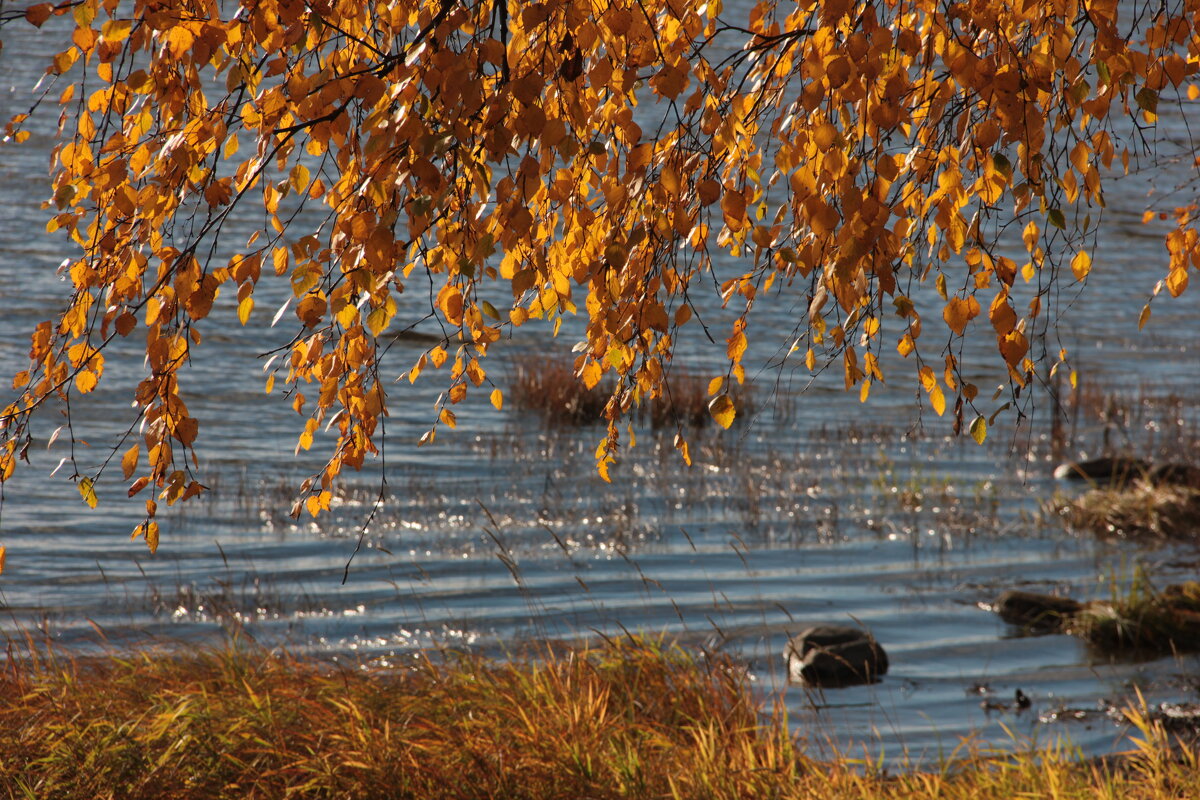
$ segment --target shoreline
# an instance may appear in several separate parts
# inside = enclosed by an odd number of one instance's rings
[[[786,713],[755,693],[744,671],[726,657],[696,657],[669,643],[633,637],[586,649],[547,650],[542,656],[502,662],[467,656],[440,663],[425,657],[406,669],[368,671],[230,642],[225,648],[189,652],[144,650],[81,658],[11,645],[0,679],[0,797],[94,798],[459,797],[834,797],[874,798],[1060,796],[1177,797],[1200,784],[1200,765],[1193,749],[1175,748],[1161,727],[1132,712],[1142,744],[1129,753],[1089,761],[1061,746],[999,753],[964,742],[943,763],[906,770],[883,770],[847,753],[822,762],[806,756],[788,732]]]

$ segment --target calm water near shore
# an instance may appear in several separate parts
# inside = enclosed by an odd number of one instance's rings
[[[764,691],[780,691],[796,728],[819,754],[834,746],[893,762],[945,756],[967,735],[999,748],[1014,746],[1007,730],[1045,743],[1064,736],[1091,755],[1126,747],[1123,730],[1099,710],[1142,692],[1148,702],[1200,701],[1197,657],[1109,661],[1066,636],[1023,637],[977,605],[1014,586],[1090,599],[1109,597],[1145,566],[1161,583],[1200,576],[1200,553],[1194,545],[1151,547],[1074,535],[1038,512],[1052,492],[1078,490],[1052,481],[1049,402],[1038,400],[1032,422],[999,421],[984,447],[950,437],[949,422],[920,407],[903,366],[863,405],[833,382],[776,361],[804,297],[773,297],[753,324],[756,414],[725,434],[695,433],[691,470],[655,432],[643,430],[607,485],[595,475],[592,455],[601,429],[548,430],[537,416],[474,399],[433,448],[416,449],[415,440],[432,422],[438,379],[396,383],[388,428],[385,501],[362,531],[381,490],[379,466],[352,476],[330,517],[296,523],[286,516],[297,481],[311,465],[292,456],[301,423],[282,398],[264,396],[260,354],[288,339],[289,331],[263,327],[288,289],[264,286],[262,318],[241,329],[229,303],[210,318],[185,397],[202,424],[200,454],[212,497],[168,515],[157,555],[127,537],[142,508],[117,480],[100,484],[100,507],[89,512],[64,472],[47,477],[66,453],[64,441],[45,447],[60,418],[47,414],[27,468],[5,487],[0,532],[9,562],[0,580],[0,634],[84,652],[123,646],[220,642],[230,629],[272,646],[377,665],[402,665],[420,648],[477,649],[500,655],[541,639],[580,641],[638,631],[669,635],[691,647],[727,651],[746,664]],[[1200,291],[1155,301],[1153,320],[1138,333],[1137,313],[1166,268],[1159,230],[1140,224],[1147,185],[1137,176],[1112,186],[1089,286],[1056,298],[1063,323],[1050,347],[1067,346],[1087,390],[1067,456],[1125,444],[1146,454],[1195,459],[1200,421]],[[68,286],[54,273],[70,251],[60,238],[43,234],[52,112],[26,145],[0,144],[0,376],[25,368],[29,331],[64,303]],[[892,671],[875,686],[817,692],[785,686],[781,653],[788,634],[815,622],[863,623],[891,655]],[[130,388],[142,365],[134,343],[110,357],[102,387],[71,411],[84,466],[102,462],[112,436],[131,424]],[[33,35],[11,26],[0,54],[0,118],[25,109],[54,32]],[[512,374],[511,359],[532,352],[570,353],[569,331],[550,346],[545,329],[527,327],[494,353],[498,383]],[[680,359],[694,369],[720,369],[724,349],[683,341]],[[964,351],[982,386],[995,387],[984,330]],[[1019,715],[983,711],[981,690],[1007,701],[1021,687],[1034,706]],[[388,353],[397,376],[407,370],[426,344],[398,339]],[[1128,415],[1105,427],[1092,411],[1105,395],[1128,400]],[[1164,138],[1184,134],[1178,109],[1162,116]],[[230,241],[245,241],[257,221],[246,218],[226,231]],[[1071,722],[1048,720],[1063,709],[1082,712]],[[411,319],[422,317],[421,298],[412,298]],[[719,330],[721,309],[706,312]]]

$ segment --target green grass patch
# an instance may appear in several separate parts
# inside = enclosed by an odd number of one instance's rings
[[[784,715],[765,715],[743,672],[728,660],[698,660],[677,649],[637,639],[588,650],[547,653],[537,659],[500,663],[469,657],[438,663],[424,658],[409,668],[379,672],[319,663],[239,647],[196,654],[142,652],[76,661],[42,655],[7,661],[0,686],[0,798],[239,798],[830,798],[986,798],[1039,797],[1160,798],[1188,796],[1200,783],[1195,755],[1171,750],[1162,731],[1142,719],[1144,745],[1126,759],[1085,763],[1059,750],[1004,757],[966,751],[943,769],[886,775],[851,759],[817,763],[805,757],[788,734]]]

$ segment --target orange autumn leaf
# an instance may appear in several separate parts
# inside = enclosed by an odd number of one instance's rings
[[[952,297],[943,310],[943,317],[948,326],[958,335],[962,335],[966,328],[967,324],[979,314],[981,310],[977,300],[973,295],[966,298]]]

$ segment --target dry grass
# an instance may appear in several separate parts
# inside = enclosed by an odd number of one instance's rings
[[[612,395],[613,383],[603,380],[591,389],[586,388],[575,372],[570,360],[552,355],[525,354],[514,359],[513,377],[508,395],[516,407],[537,412],[552,426],[579,426],[603,422],[605,409]],[[713,423],[709,409],[708,381],[701,376],[676,369],[670,376],[662,394],[645,402],[631,413],[633,417],[655,429],[680,427],[701,428]],[[747,391],[739,390],[731,395],[740,416],[750,413]]]
[[[41,658],[8,661],[0,682],[0,797],[15,798],[446,798],[957,798],[977,800],[1018,797],[1179,798],[1200,785],[1200,769],[1192,752],[1172,750],[1164,733],[1143,715],[1132,715],[1145,740],[1128,759],[1083,763],[1060,749],[1006,757],[965,751],[940,769],[887,776],[856,760],[815,763],[801,755],[780,716],[766,721],[741,672],[728,662],[698,662],[678,650],[634,639],[594,650],[549,654],[541,660],[501,664],[465,658],[446,665],[423,661],[409,670],[378,674],[320,665],[245,649],[187,655],[137,653],[79,662]]]
[[[1110,488],[1093,489],[1076,498],[1056,498],[1053,510],[1062,516],[1072,527],[1099,535],[1173,539],[1188,538],[1200,538],[1200,491],[1187,487],[1138,481],[1126,488]]]
[[[508,395],[516,407],[537,412],[551,425],[577,426],[597,423],[603,420],[605,407],[611,395],[611,385],[603,382],[588,390],[575,374],[569,362],[558,358],[528,355],[516,358],[513,376]]]

